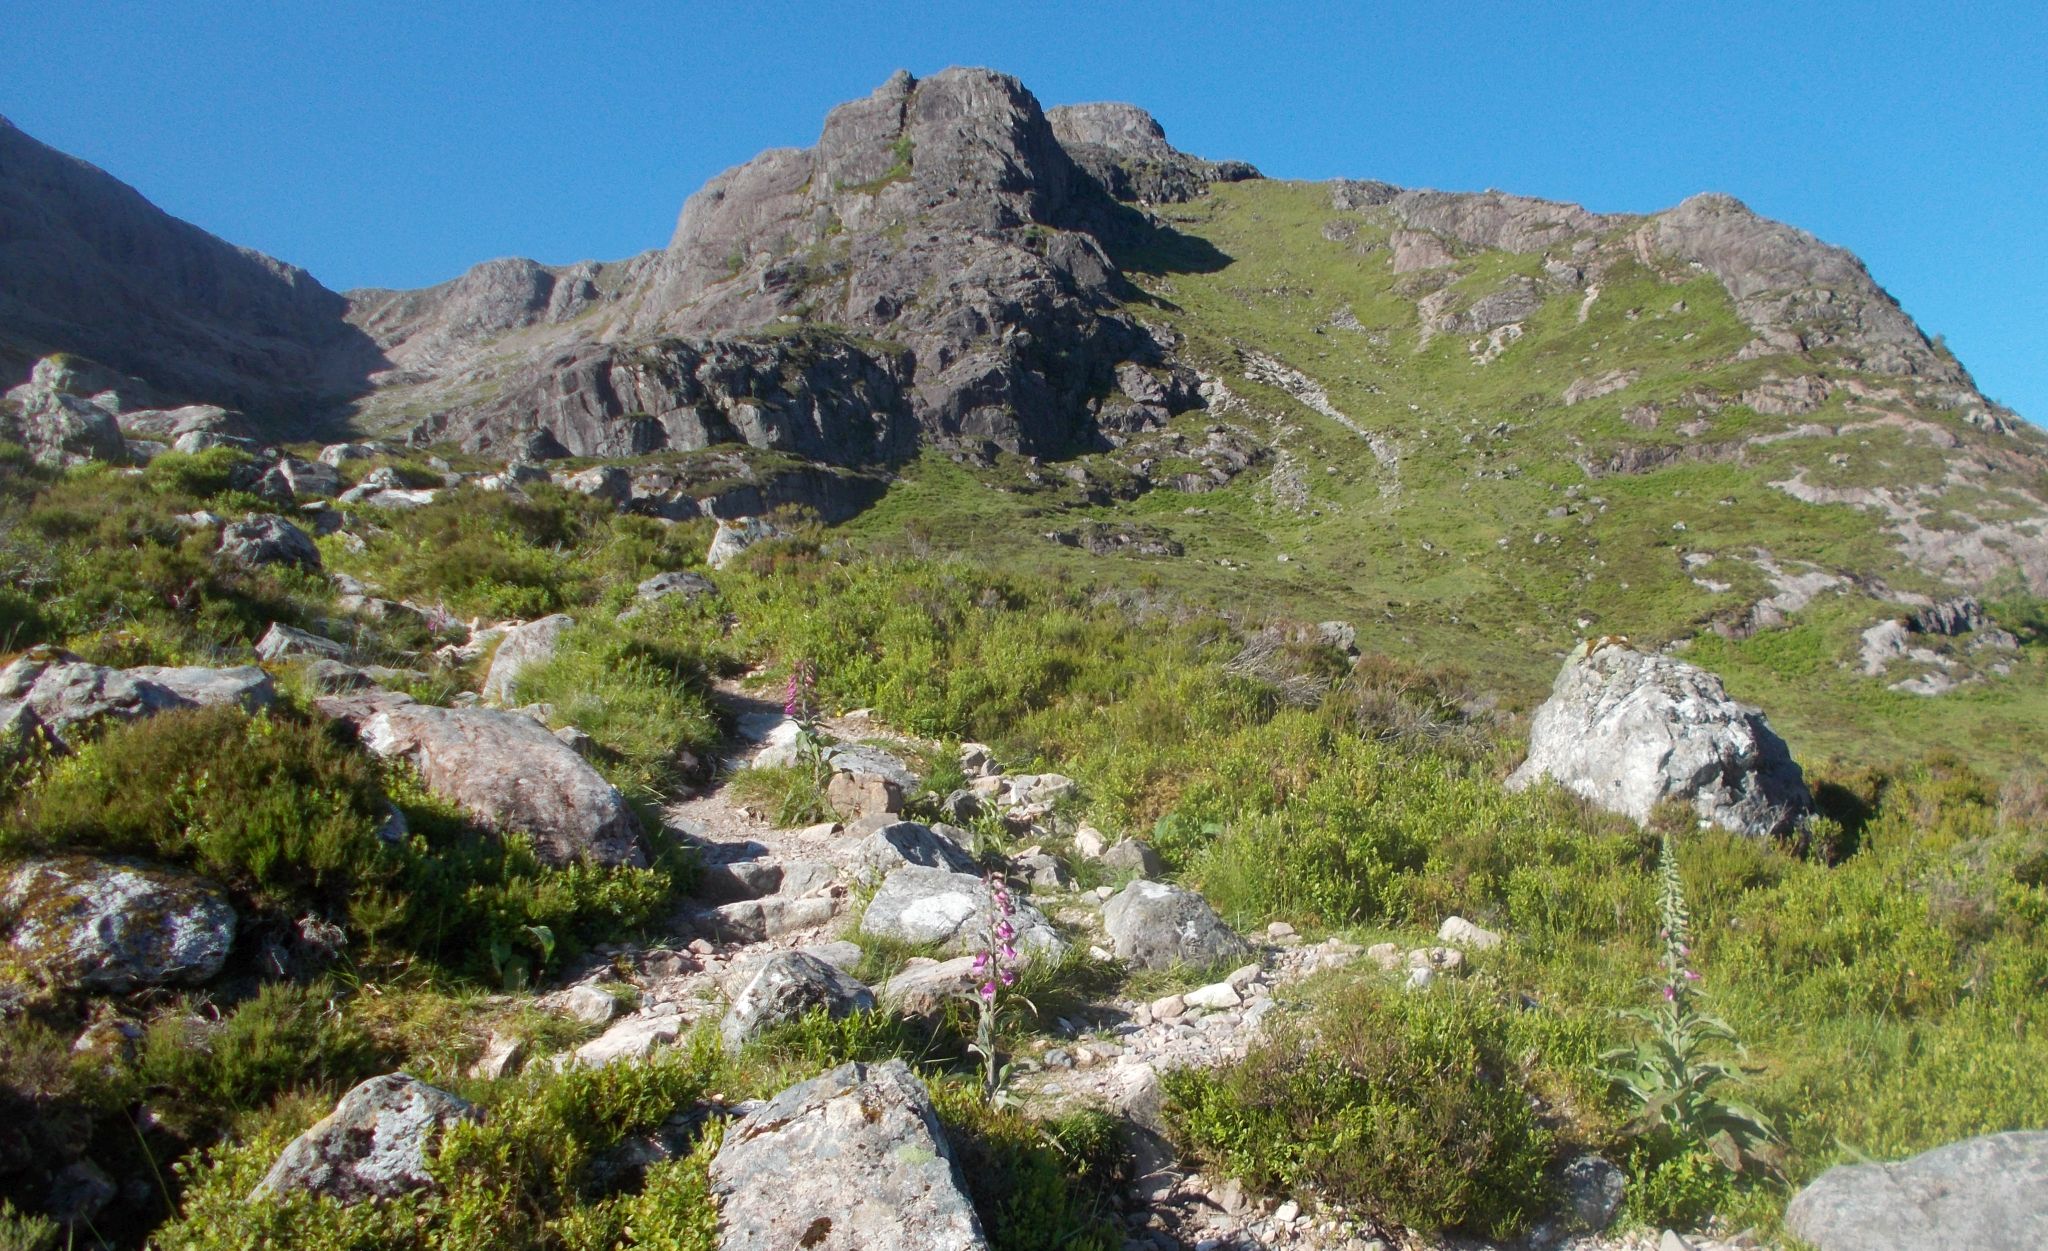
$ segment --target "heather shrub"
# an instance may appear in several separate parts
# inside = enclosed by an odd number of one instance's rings
[[[1419,995],[1372,981],[1346,986],[1319,1009],[1312,1029],[1284,1031],[1223,1070],[1179,1069],[1166,1078],[1169,1120],[1178,1139],[1197,1156],[1263,1191],[1291,1191],[1308,1185],[1380,1218],[1421,1230],[1463,1229],[1493,1237],[1516,1233],[1544,1208],[1552,1138],[1530,1107],[1530,1091],[1515,1069],[1501,1010],[1477,991],[1447,986]]]

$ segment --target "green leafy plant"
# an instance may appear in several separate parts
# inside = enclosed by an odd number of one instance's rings
[[[1662,955],[1661,1003],[1650,1009],[1629,1011],[1623,1015],[1647,1025],[1650,1036],[1632,1046],[1614,1049],[1602,1057],[1611,1080],[1633,1101],[1633,1131],[1670,1145],[1666,1157],[1703,1148],[1732,1173],[1760,1165],[1775,1168],[1777,1135],[1765,1116],[1747,1104],[1724,1096],[1725,1089],[1744,1080],[1740,1067],[1716,1056],[1723,1047],[1741,1054],[1741,1043],[1728,1023],[1699,1011],[1695,987],[1701,975],[1692,968],[1691,921],[1671,833],[1661,839],[1659,860]]]

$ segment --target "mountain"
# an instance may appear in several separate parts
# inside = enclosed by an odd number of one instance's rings
[[[347,302],[298,268],[231,244],[162,212],[132,188],[93,166],[43,145],[0,117],[0,368],[19,382],[37,357],[57,352],[79,354],[146,380],[172,396],[272,412],[301,412],[361,391],[379,356],[371,338],[346,320]]]
[[[1961,362],[1926,336],[1851,254],[1713,193],[1656,213],[1623,215],[1508,194],[1402,189],[1379,181],[1289,182],[1179,152],[1144,110],[1115,103],[1045,109],[1013,77],[952,68],[922,80],[899,72],[868,97],[831,110],[813,147],[772,150],[713,179],[685,204],[668,245],[624,260],[559,267],[497,259],[428,290],[327,292],[305,275],[168,219],[113,179],[6,130],[0,196],[9,225],[0,337],[26,355],[54,347],[95,357],[184,395],[243,407],[260,427],[279,409],[325,394],[358,429],[495,460],[631,460],[633,474],[729,475],[733,448],[840,471],[749,497],[806,502],[874,543],[897,542],[905,523],[987,559],[1053,564],[1142,559],[1148,578],[1208,600],[1382,622],[1399,648],[1534,692],[1561,652],[1590,629],[1702,649],[1734,675],[1777,673],[1754,638],[1793,639],[1831,662],[1845,709],[1876,682],[1921,695],[2000,677],[1998,651],[1920,634],[1896,648],[1864,636],[1959,595],[2048,594],[2048,440],[1979,392]]]

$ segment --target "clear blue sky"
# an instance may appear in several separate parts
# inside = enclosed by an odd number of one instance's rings
[[[682,200],[708,176],[769,146],[810,144],[829,105],[868,92],[899,65],[922,75],[951,64],[985,64],[1016,74],[1047,104],[1121,98],[1150,108],[1180,147],[1205,156],[1247,158],[1275,177],[1359,176],[1456,190],[1495,187],[1620,211],[1663,208],[1698,190],[1722,190],[1856,252],[1929,333],[1944,334],[1989,395],[2048,421],[2048,6],[2041,3],[1649,3],[1153,4],[646,3],[335,0],[317,3],[0,0],[0,111],[36,137],[103,166],[169,210],[230,240],[305,266],[332,287],[429,285],[491,256],[526,255],[550,262],[619,257],[665,243]]]

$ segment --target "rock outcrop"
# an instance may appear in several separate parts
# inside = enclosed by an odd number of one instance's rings
[[[506,452],[539,441],[560,453],[620,456],[738,441],[843,465],[894,463],[928,442],[987,444],[1036,455],[1079,450],[1099,442],[1095,413],[1116,390],[1119,365],[1166,368],[1164,352],[1118,305],[1123,282],[1097,236],[1122,214],[1111,194],[1171,197],[1250,169],[1199,162],[1147,141],[1147,125],[1101,105],[1068,114],[1068,128],[1091,163],[1083,172],[1033,97],[1016,80],[984,69],[951,69],[920,81],[900,72],[869,97],[833,109],[814,148],[774,150],[715,178],[686,203],[668,248],[614,265],[559,270],[499,260],[425,293],[356,292],[353,316],[401,367],[379,378],[389,395],[371,400],[371,415],[423,394],[447,399],[416,436]],[[1195,402],[1192,386],[1169,392]]]
[[[1800,769],[1758,709],[1731,700],[1717,676],[1673,658],[1639,652],[1619,639],[1594,639],[1580,645],[1567,660],[1548,699],[1532,717],[1529,756],[1507,781],[1516,790],[1547,776],[1600,807],[1646,822],[1657,804],[1673,800],[1689,804],[1702,819],[1739,834],[1766,835],[1789,832],[1812,808],[1812,798]]]
[[[38,648],[0,670],[0,735],[40,737],[68,749],[75,730],[106,720],[138,720],[172,710],[231,703],[253,712],[271,706],[276,692],[268,675],[254,665],[227,669],[143,667],[125,670],[90,664],[57,649]]]
[[[445,1130],[461,1121],[481,1121],[482,1113],[461,1098],[404,1074],[389,1074],[369,1079],[347,1092],[331,1114],[288,1144],[251,1196],[253,1200],[290,1192],[306,1192],[346,1203],[393,1198],[430,1188],[435,1184],[426,1164]]]
[[[1992,1134],[1947,1145],[1900,1162],[1837,1166],[1824,1173],[1794,1197],[1786,1211],[1786,1228],[1820,1251],[2032,1251],[2048,1245],[2048,1131]]]
[[[0,927],[7,931],[11,960],[49,986],[122,994],[141,987],[205,982],[220,972],[232,947],[238,915],[218,885],[189,873],[135,860],[65,856],[32,860],[14,870],[0,899]]]
[[[852,1063],[788,1088],[729,1127],[710,1168],[711,1192],[720,1206],[719,1251],[784,1251],[798,1246],[816,1251],[978,1251],[988,1246],[926,1088],[900,1059],[877,1064]]]
[[[405,696],[383,693],[331,696],[315,701],[320,710],[353,726],[364,747],[379,756],[405,758],[417,768],[428,790],[464,808],[481,826],[496,832],[529,835],[542,862],[557,866],[583,861],[606,865],[645,865],[643,827],[620,793],[571,747],[530,717],[518,713],[472,708],[449,708],[420,704]]]
[[[1187,201],[1204,192],[1212,183],[1243,181],[1261,176],[1251,165],[1237,161],[1213,162],[1187,155],[1170,146],[1161,125],[1144,109],[1121,103],[1098,103],[1054,107],[1045,114],[1062,146],[1078,166],[1116,200],[1159,203]]]

